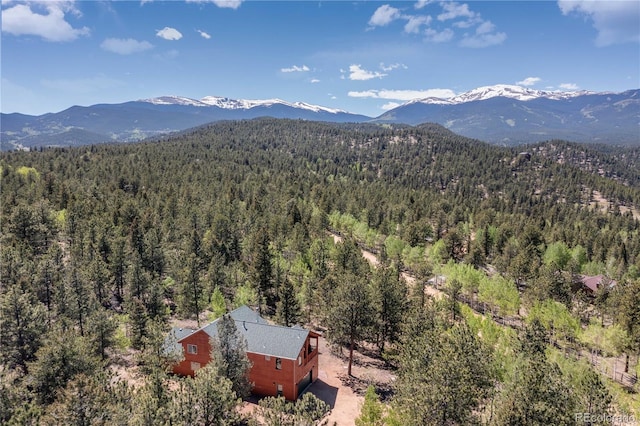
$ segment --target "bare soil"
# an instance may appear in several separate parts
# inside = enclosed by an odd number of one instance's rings
[[[362,348],[358,351],[354,351],[354,361],[352,367],[352,376],[347,376],[348,353],[346,348],[341,355],[340,349],[331,348],[322,336],[319,340],[319,372],[318,379],[306,390],[330,405],[331,410],[327,418],[329,425],[348,426],[355,425],[355,420],[359,415],[368,385],[374,385],[383,399],[391,396],[391,389],[395,376],[392,370],[386,367],[383,361],[374,357],[367,348]],[[241,412],[255,417],[257,408],[258,399],[253,397],[244,402]]]
[[[340,353],[340,349],[332,350],[325,338],[319,338],[319,379],[309,387],[308,391],[312,393],[329,404],[332,408],[328,419],[330,425],[353,425],[360,412],[366,390],[369,385],[374,385],[380,394],[388,397],[395,377],[394,372],[384,366],[384,361],[367,355],[366,347],[354,352],[354,361],[352,367],[352,376],[347,376],[348,356],[348,351],[344,349],[344,354]]]

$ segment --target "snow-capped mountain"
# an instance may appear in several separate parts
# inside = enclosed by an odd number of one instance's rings
[[[302,109],[317,112],[321,111],[333,114],[349,113],[343,110],[328,108],[326,107],[299,102],[292,103],[278,99],[254,100],[236,100],[225,97],[207,96],[199,100],[192,99],[178,96],[164,96],[162,97],[140,100],[140,102],[145,102],[157,105],[187,105],[201,107],[216,107],[229,110],[247,110],[258,107],[271,107],[279,105],[294,108]]]
[[[359,122],[394,123],[414,125],[430,122],[440,124],[459,134],[493,143],[516,144],[556,139],[583,142],[640,145],[640,90],[636,89],[620,93],[568,92],[544,91],[509,85],[497,85],[478,88],[446,99],[433,97],[409,102],[374,118],[301,102],[289,102],[278,99],[256,100],[237,100],[224,97],[208,96],[198,99],[176,96],[166,96],[117,104],[101,104],[85,107],[75,106],[60,112],[34,116],[19,114],[1,114],[0,149],[11,149],[24,147],[80,145],[105,141],[131,141],[182,130],[221,120],[249,119],[263,117],[298,119],[333,122]]]
[[[208,96],[199,100],[178,96],[163,96],[155,98],[117,104],[100,104],[87,107],[75,106],[58,113],[30,116],[19,114],[2,114],[2,130],[0,148],[5,149],[54,145],[78,145],[103,141],[134,141],[157,135],[183,130],[219,120],[250,119],[260,117],[270,117],[335,122],[355,122],[370,121],[371,117],[349,113],[345,111],[299,102],[287,102],[279,99],[257,100],[237,100],[224,97]]]
[[[438,123],[459,134],[493,143],[514,144],[534,142],[552,139],[564,139],[569,141],[640,145],[640,91],[636,89],[620,93],[601,93],[582,91],[564,92],[535,90],[511,85],[498,85],[478,88],[447,99],[431,98],[412,101],[393,109],[378,117],[374,121],[384,123],[402,123],[414,125],[427,122]]]
[[[583,91],[545,91],[532,89],[515,85],[495,85],[491,86],[483,86],[455,96],[450,98],[441,98],[433,97],[411,101],[410,103],[420,103],[429,104],[452,105],[469,102],[486,100],[497,97],[502,97],[522,101],[528,101],[542,98],[554,100],[564,100],[591,94],[595,94],[595,92]]]

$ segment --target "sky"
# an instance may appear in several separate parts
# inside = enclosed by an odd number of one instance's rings
[[[426,0],[394,2],[374,1],[267,1],[218,0],[200,1],[26,1],[2,0],[0,112],[36,115],[63,110],[74,105],[114,103],[171,95],[200,99],[208,95],[238,99],[280,99],[291,102],[298,101],[373,116],[411,100],[433,96],[446,98],[483,86],[508,83],[539,90],[579,90],[619,92],[640,87],[640,0],[480,1],[459,2]]]

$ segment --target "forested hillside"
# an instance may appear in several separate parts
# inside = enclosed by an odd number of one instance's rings
[[[371,345],[399,377],[391,395],[376,414],[388,424],[579,424],[574,413],[640,415],[636,390],[623,388],[571,354],[590,352],[605,360],[620,357],[630,377],[635,377],[640,343],[640,149],[585,146],[558,141],[510,149],[460,137],[435,124],[410,127],[265,119],[220,123],[152,142],[1,153],[0,424],[206,424],[201,418],[185,417],[185,407],[208,393],[224,402],[216,424],[254,423],[238,414],[236,396],[229,386],[205,390],[214,380],[169,377],[161,347],[170,324],[180,319],[207,319],[244,303],[255,307],[278,323],[317,326],[336,345]],[[579,275],[602,275],[617,283],[588,297],[580,284]],[[443,277],[446,297],[436,300],[426,296],[423,288],[433,276]],[[358,245],[377,251],[381,264],[375,270],[361,257]],[[120,375],[123,365],[137,368],[136,380]],[[399,272],[410,271],[417,282],[407,283]],[[480,303],[489,308],[484,317],[473,311]],[[346,237],[335,245],[329,231]],[[496,325],[492,316],[513,327]]]

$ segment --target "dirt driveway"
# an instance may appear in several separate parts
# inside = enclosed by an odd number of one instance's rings
[[[350,426],[355,424],[355,419],[359,416],[361,407],[364,400],[363,394],[370,383],[378,387],[389,388],[395,377],[390,370],[385,368],[382,361],[367,356],[361,353],[354,353],[354,363],[352,369],[352,377],[347,376],[347,366],[346,349],[344,357],[333,353],[324,338],[319,338],[319,374],[318,379],[307,390],[330,405],[332,409],[328,418],[329,425]]]

